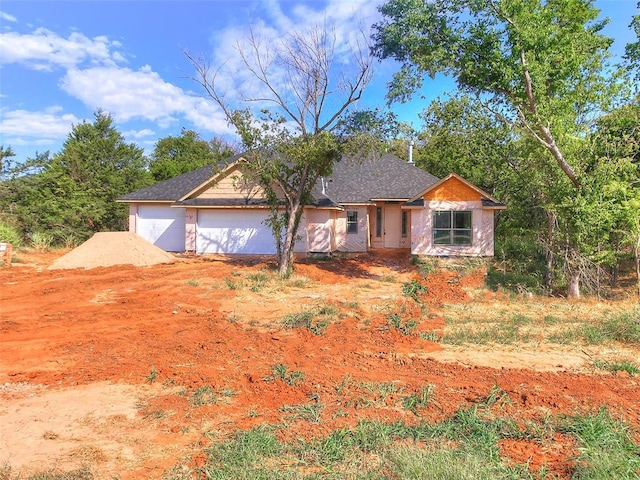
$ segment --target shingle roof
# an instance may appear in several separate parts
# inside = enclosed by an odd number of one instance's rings
[[[120,197],[116,200],[123,201],[169,201],[174,202],[197,187],[205,182],[213,176],[214,165],[212,164],[197,169],[178,176],[135,191]]]
[[[386,154],[379,157],[372,157],[362,160],[350,158],[344,158],[334,166],[333,175],[328,179],[325,190],[327,196],[340,203],[367,203],[373,199],[406,200],[440,180],[438,178],[403,160],[391,154]]]
[[[333,173],[331,177],[319,180],[314,190],[315,204],[319,206],[335,206],[342,203],[368,203],[373,199],[406,200],[438,181],[438,178],[393,155],[386,154],[380,157],[370,157],[361,161],[346,157],[335,164]],[[209,165],[122,196],[117,199],[124,202],[146,201],[175,202],[209,180],[214,174],[214,165]],[[189,199],[181,204],[196,206],[203,203],[195,199]],[[225,163],[229,164],[242,156],[238,155]],[[323,194],[322,180],[325,186]]]

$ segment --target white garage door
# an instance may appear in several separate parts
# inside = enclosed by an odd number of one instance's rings
[[[150,206],[140,205],[138,208],[138,214],[136,222],[136,233],[155,245],[166,251],[175,252],[181,252],[185,250],[185,209],[181,208],[173,208],[166,206]]]
[[[266,210],[239,210],[202,210],[198,212],[196,247],[197,253],[242,254],[276,254],[276,248],[271,229],[263,223],[269,214]]]

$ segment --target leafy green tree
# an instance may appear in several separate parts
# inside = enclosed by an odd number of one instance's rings
[[[436,0],[429,2],[418,0],[391,0],[379,8],[384,20],[375,26],[375,52],[382,58],[394,58],[402,63],[402,68],[390,86],[389,98],[406,100],[422,85],[423,77],[442,73],[455,77],[459,90],[476,96],[490,109],[542,148],[541,161],[554,163],[559,170],[543,169],[548,176],[543,191],[535,192],[545,203],[551,230],[557,225],[565,228],[554,236],[571,255],[565,255],[568,261],[580,255],[578,224],[571,224],[571,213],[558,205],[569,206],[584,181],[581,177],[585,145],[584,140],[588,125],[583,119],[606,106],[615,92],[608,66],[610,39],[600,33],[607,22],[598,20],[598,11],[591,0]],[[568,289],[571,296],[578,296],[582,266],[569,267]],[[558,221],[557,212],[566,216]]]
[[[101,111],[96,111],[94,123],[83,122],[74,126],[63,146],[61,152],[49,158],[48,152],[27,162],[28,172],[12,180],[9,202],[25,233],[44,232],[53,236],[55,241],[59,243],[71,238],[82,242],[97,231],[122,230],[126,228],[127,216],[126,206],[115,202],[116,197],[150,184],[152,180],[147,170],[147,162],[142,149],[132,144],[126,144],[121,134],[113,126],[111,117]]]
[[[635,72],[634,76],[635,82],[640,82],[640,15],[634,15],[630,27],[635,33],[637,40],[636,42],[629,43],[625,48],[625,53],[624,58],[627,68],[631,72]],[[637,3],[637,8],[640,9],[640,2]]]
[[[202,140],[195,131],[183,129],[179,137],[170,136],[159,139],[152,154],[149,168],[154,180],[161,181],[169,179],[203,166],[216,163],[234,155],[234,151],[230,146],[219,140],[213,140],[209,142]]]
[[[640,296],[640,96],[636,96],[632,101],[599,118],[596,123],[596,127],[590,138],[592,153],[589,168],[589,178],[595,183],[589,191],[597,197],[591,202],[598,207],[592,214],[599,220],[600,228],[589,227],[590,243],[591,249],[600,257],[600,261],[612,269],[613,284],[617,279],[618,264],[631,250],[635,259],[638,282],[638,292]]]
[[[363,44],[353,49],[351,57],[339,63],[336,34],[325,26],[303,31],[293,31],[278,42],[263,43],[254,30],[249,33],[246,46],[238,46],[238,55],[244,64],[243,73],[248,72],[261,90],[253,93],[239,91],[249,83],[237,72],[229,73],[240,94],[237,98],[226,95],[216,76],[219,71],[212,72],[208,63],[189,56],[196,70],[196,80],[223,111],[227,119],[238,133],[246,150],[244,167],[247,174],[258,182],[265,190],[271,213],[269,221],[276,242],[279,274],[286,277],[291,272],[295,242],[304,206],[312,201],[312,191],[319,177],[330,175],[333,167],[354,137],[344,139],[337,135],[338,123],[359,99],[371,76],[371,60],[367,46]]]
[[[501,184],[508,180],[505,170],[513,154],[514,135],[510,126],[486,109],[474,97],[460,96],[444,101],[436,100],[420,115],[424,122],[424,127],[418,135],[418,143],[414,157],[416,165],[439,177],[444,177],[453,171],[492,194],[505,194],[505,188],[501,188]]]
[[[8,174],[11,167],[11,158],[16,155],[11,146],[6,147],[6,148],[2,145],[0,145],[0,181],[2,181]]]

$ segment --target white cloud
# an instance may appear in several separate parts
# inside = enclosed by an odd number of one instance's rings
[[[311,32],[325,25],[332,30],[336,42],[335,46],[333,64],[336,70],[331,76],[336,83],[343,75],[349,79],[349,69],[354,66],[353,52],[359,50],[368,55],[369,28],[379,17],[375,3],[368,0],[329,0],[322,9],[314,8],[317,3],[301,2],[295,5],[278,0],[268,0],[260,4],[262,10],[253,18],[249,18],[252,33],[258,41],[260,49],[258,55],[264,66],[270,63],[264,59],[275,58],[277,50],[284,47],[292,32],[300,33]],[[243,98],[260,98],[271,97],[270,93],[264,91],[264,87],[248,69],[238,51],[242,51],[248,55],[248,63],[256,65],[256,52],[248,42],[249,36],[249,28],[232,25],[218,32],[212,40],[213,50],[211,63],[213,71],[220,69],[216,77],[216,89],[224,93],[229,101],[241,102]],[[270,80],[279,92],[287,92],[292,98],[295,94],[291,90],[292,81],[283,68],[274,64],[269,67]]]
[[[112,52],[112,49],[118,48],[121,44],[109,40],[106,36],[97,36],[92,39],[80,33],[74,32],[70,34],[68,38],[64,38],[56,33],[44,28],[38,28],[33,33],[27,34],[12,32],[0,34],[0,64],[20,63],[31,69],[49,71],[57,67],[61,67],[65,69],[73,68],[85,62],[97,65],[113,65],[125,59],[119,52]]]
[[[123,136],[127,138],[132,138],[139,139],[151,136],[155,134],[154,130],[148,129],[144,129],[140,130],[133,130],[127,131],[122,133]]]
[[[51,107],[42,111],[29,111],[23,110],[3,111],[0,121],[0,129],[4,137],[16,137],[39,138],[41,142],[54,142],[66,136],[72,129],[72,125],[78,124],[81,120],[72,114],[63,114],[61,107]]]
[[[157,123],[162,129],[178,122],[180,117],[184,117],[193,123],[198,128],[221,134],[229,133],[229,129],[222,114],[211,101],[204,98],[187,94],[180,88],[165,81],[147,65],[137,70],[115,67],[98,67],[81,70],[77,69],[70,69],[61,82],[62,89],[70,95],[80,100],[91,109],[102,108],[113,116],[116,121],[123,122],[135,119],[142,119]]]
[[[0,19],[4,21],[16,23],[14,22],[17,22],[17,18],[16,17],[5,12],[0,11]]]

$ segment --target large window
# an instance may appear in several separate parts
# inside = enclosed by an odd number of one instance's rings
[[[358,218],[357,211],[347,211],[347,233],[350,234],[357,234],[358,232]]]
[[[433,239],[435,245],[470,245],[472,242],[472,215],[470,211],[436,211],[433,215]]]

